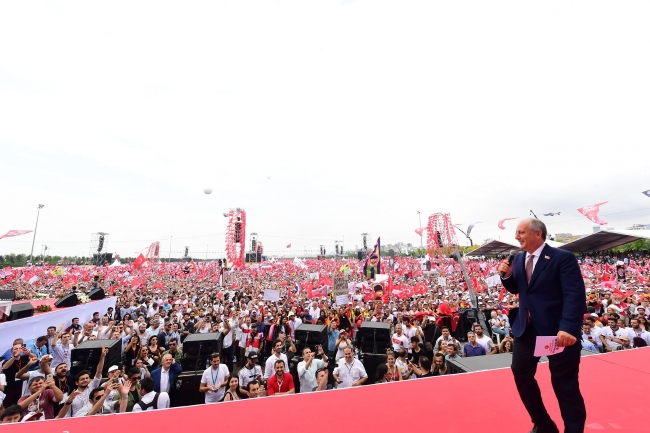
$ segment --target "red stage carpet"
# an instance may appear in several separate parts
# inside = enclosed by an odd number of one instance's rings
[[[90,417],[65,420],[44,421],[0,427],[2,433],[53,432],[85,433],[123,426],[137,432],[164,430],[202,431],[207,428],[222,431],[249,430],[253,424],[259,425],[256,430],[274,432],[289,429],[306,429],[310,432],[353,431],[386,432],[401,428],[411,430],[416,426],[437,432],[525,433],[532,427],[527,414],[519,399],[509,369],[488,371],[370,386],[343,390],[241,401],[141,413]],[[650,389],[650,347],[628,351],[582,358],[580,380],[587,407],[587,432],[650,432],[650,424],[647,420],[647,396]],[[539,364],[538,378],[548,410],[562,432],[563,426],[558,406],[553,393],[547,364]]]

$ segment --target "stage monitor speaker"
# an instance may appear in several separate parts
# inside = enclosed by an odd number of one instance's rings
[[[0,301],[12,301],[16,299],[16,297],[15,290],[0,290]]]
[[[363,260],[363,253],[362,251],[359,251],[357,252],[358,260]]]
[[[461,358],[447,361],[447,365],[451,374],[453,374],[488,370],[508,368],[512,365],[512,353],[505,353],[488,356],[481,356]],[[597,353],[582,349],[580,357],[585,356],[597,355]],[[548,362],[548,357],[541,357],[539,361],[541,363]]]
[[[206,394],[200,394],[199,389],[202,375],[204,371],[202,367],[201,371],[196,372],[192,371],[187,372],[183,372],[175,378],[175,388],[171,398],[171,407],[177,407],[197,405],[205,403],[204,396]]]
[[[310,347],[314,350],[317,345],[322,345],[324,350],[327,351],[328,336],[327,335],[327,325],[316,325],[303,323],[296,328],[294,334],[296,347],[298,356],[302,358],[302,350],[306,347]]]
[[[60,308],[71,307],[76,306],[79,302],[76,293],[71,293],[59,299],[55,304],[55,307]]]
[[[33,316],[34,312],[34,308],[30,302],[23,302],[21,303],[13,304],[11,307],[11,312],[8,318],[9,321],[16,320]]]
[[[382,322],[374,322],[364,321],[361,326],[357,340],[357,341],[360,346],[362,353],[377,354],[385,353],[390,346],[391,342],[390,327],[390,323]]]
[[[103,289],[99,288],[92,290],[88,295],[88,296],[90,300],[100,300],[105,298],[105,293]]]
[[[201,356],[209,357],[213,353],[220,353],[221,351],[223,337],[221,332],[210,332],[212,333],[195,334],[191,334],[183,341],[183,352],[185,357],[198,356],[200,351]]]
[[[369,384],[374,384],[376,381],[376,372],[379,365],[387,362],[387,354],[363,354],[363,358],[362,362],[366,371],[368,378],[368,380],[364,383]]]
[[[73,377],[81,371],[86,370],[91,372],[91,379],[95,376],[97,367],[102,353],[102,345],[108,349],[108,353],[105,358],[102,372],[102,376],[106,376],[109,368],[122,362],[122,343],[121,339],[101,339],[99,340],[86,340],[71,350],[71,362],[70,375]],[[57,366],[51,366],[54,368]]]

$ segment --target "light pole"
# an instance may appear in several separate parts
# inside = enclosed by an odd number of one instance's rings
[[[172,235],[170,238],[170,247],[168,261],[168,262],[172,261],[170,260],[171,258],[171,253],[173,237]]]
[[[37,215],[36,226],[34,232],[33,241],[31,250],[30,255],[30,263],[34,262],[33,261],[33,251],[34,247],[35,239],[38,223],[38,221],[40,213],[40,208],[41,210],[44,206],[43,204],[39,204],[38,207]]]
[[[422,228],[421,221],[421,212],[419,211],[417,211],[418,216],[419,220],[419,226],[420,230]],[[420,233],[421,241],[421,251],[423,248],[423,237]],[[421,253],[422,255],[422,252]]]

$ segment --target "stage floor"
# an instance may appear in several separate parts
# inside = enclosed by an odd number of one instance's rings
[[[410,429],[418,425],[439,432],[525,433],[533,427],[518,397],[510,370],[506,369],[469,373],[341,390],[223,403],[212,406],[197,406],[134,414],[110,415],[110,421],[104,416],[3,426],[2,432],[61,431],[81,433],[103,429],[107,421],[127,425],[134,431],[151,431],[172,426],[188,431],[198,431],[216,422],[222,430],[247,428],[256,423],[265,431],[281,431],[292,425],[299,429],[305,426],[311,432],[346,430],[360,430],[378,432],[391,431],[398,427]],[[580,381],[587,408],[586,431],[637,432],[650,431],[650,424],[647,420],[647,396],[650,389],[650,347],[622,352],[585,357],[581,359]],[[547,362],[539,365],[537,376],[547,408],[562,432],[563,426],[557,402],[553,394]]]

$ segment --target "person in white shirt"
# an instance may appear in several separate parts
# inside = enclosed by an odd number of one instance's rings
[[[617,320],[611,317],[608,321],[608,326],[603,328],[601,332],[600,338],[604,348],[608,352],[612,351],[621,345],[620,336],[625,335],[629,335],[628,331],[618,327]]]
[[[257,363],[258,357],[256,352],[252,352],[247,355],[248,360],[245,366],[240,369],[238,374],[239,378],[239,384],[244,390],[248,389],[248,384],[256,380],[260,382],[262,381],[262,374],[263,376],[262,368]]]
[[[588,322],[584,322],[582,328],[583,329],[582,334],[582,340],[586,342],[593,343],[600,352],[604,348],[601,340],[598,335],[590,326]]]
[[[311,316],[314,323],[320,316],[320,311],[321,311],[316,301],[313,301],[310,308],[309,309],[309,315]]]
[[[324,359],[315,359],[316,353],[312,352],[308,346],[303,349],[303,360],[298,364],[297,368],[300,385],[300,392],[305,393],[312,392],[316,390],[318,386],[316,375],[317,371],[325,367],[326,366],[327,358],[320,344],[317,348],[318,354]]]
[[[211,356],[211,367],[205,370],[202,376],[199,390],[201,393],[205,393],[205,403],[214,403],[219,402],[224,395],[227,387],[230,376],[230,373],[226,365],[220,364],[220,355],[214,352]]]
[[[108,352],[107,348],[103,347],[99,362],[98,362],[94,379],[90,380],[90,372],[86,370],[79,372],[76,377],[76,382],[78,394],[71,404],[70,410],[66,415],[66,417],[74,417],[85,416],[92,407],[84,408],[85,406],[89,404],[89,396],[92,390],[100,386],[105,357]]]
[[[478,344],[479,344],[484,348],[487,355],[497,354],[498,350],[494,343],[492,339],[483,333],[483,327],[478,323],[474,323],[474,332],[476,336],[476,340]]]
[[[302,324],[302,320],[301,319],[296,317],[294,312],[293,311],[288,314],[288,316],[289,320],[287,324],[288,324],[290,338],[295,341],[295,330]]]
[[[286,355],[282,353],[283,343],[280,339],[276,339],[273,343],[273,353],[268,358],[266,362],[264,375],[264,379],[268,380],[271,376],[275,374],[275,362],[278,360],[284,360],[284,372],[287,373],[289,372],[288,364],[288,360]]]
[[[353,353],[351,348],[346,348],[344,351],[344,358],[339,361],[338,365],[334,370],[333,375],[338,385],[337,388],[340,389],[351,387],[359,386],[366,382],[368,377],[365,369],[363,365],[359,360],[354,358]]]
[[[146,411],[160,409],[165,409],[170,407],[170,400],[167,392],[156,393],[154,390],[154,381],[150,378],[144,378],[140,383],[140,393],[142,397],[140,401],[134,404],[132,412]]]
[[[435,345],[434,346],[434,352],[438,352],[440,348],[440,342],[444,340],[445,341],[449,344],[454,344],[455,340],[451,335],[448,327],[445,326],[441,328],[442,334],[436,341]]]
[[[396,352],[403,348],[409,350],[410,348],[410,339],[403,334],[403,329],[401,324],[397,324],[395,327],[395,332],[391,338],[393,349]]]
[[[629,339],[632,340],[636,337],[642,338],[650,347],[650,333],[645,330],[640,324],[639,320],[636,318],[632,318],[634,319],[630,319],[630,327],[626,329],[628,330]]]

